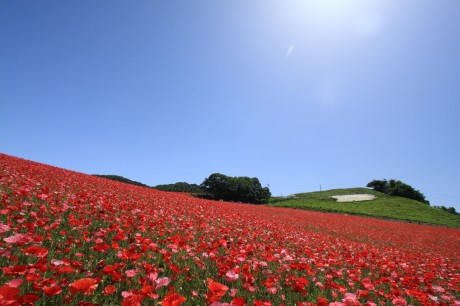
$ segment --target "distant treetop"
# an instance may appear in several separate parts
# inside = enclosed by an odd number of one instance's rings
[[[94,176],[95,176],[108,179],[125,183],[135,185],[145,187],[149,187],[149,188],[151,187],[142,183],[125,178],[121,176],[115,175],[102,175],[94,174]]]
[[[153,188],[163,191],[174,192],[179,192],[196,193],[200,194],[204,192],[203,191],[197,184],[191,184],[184,182],[176,182],[178,183],[170,184],[165,184],[154,186]]]
[[[367,187],[370,187],[377,191],[390,195],[403,197],[415,200],[430,205],[429,201],[425,199],[425,196],[419,191],[415,189],[411,186],[399,180],[390,179],[389,181],[385,179],[383,180],[373,180],[367,184]]]

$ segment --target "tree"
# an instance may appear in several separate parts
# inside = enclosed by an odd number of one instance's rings
[[[231,177],[218,173],[214,173],[204,180],[200,187],[213,199],[231,201],[236,201],[248,203],[254,203],[256,204],[267,203],[271,195],[268,187],[262,187],[259,180],[257,178],[241,177]]]
[[[384,193],[386,193],[386,190],[388,183],[386,180],[373,180],[367,184],[367,187],[373,188],[375,190]]]
[[[232,183],[230,178],[222,174],[214,173],[204,180],[204,182],[199,186],[203,189],[213,198],[218,199],[228,199],[230,196],[232,187]]]
[[[201,188],[198,185],[194,184],[190,184],[185,182],[176,182],[178,183],[170,184],[166,184],[158,185],[154,187],[153,188],[164,191],[175,192],[177,192],[198,193],[198,194],[203,192]]]
[[[411,186],[399,180],[392,179],[388,181],[385,179],[383,180],[373,180],[367,184],[367,187],[370,187],[377,191],[390,195],[403,197],[415,200],[429,205],[429,201],[426,200],[424,195],[419,191],[415,189]]]

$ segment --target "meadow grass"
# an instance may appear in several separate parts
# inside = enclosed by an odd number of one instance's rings
[[[284,198],[272,198],[270,202],[271,206],[285,207],[310,210],[358,215],[407,221],[421,223],[446,226],[460,228],[460,215],[451,214],[442,210],[414,200],[400,197],[391,196],[372,190],[365,188],[349,188],[347,189],[336,189],[330,190],[296,194],[290,197]],[[338,202],[331,197],[337,195],[350,195],[353,194],[371,194],[377,197],[373,200],[356,202]]]

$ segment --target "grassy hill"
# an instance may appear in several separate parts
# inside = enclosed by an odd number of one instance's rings
[[[432,207],[424,203],[401,197],[391,196],[366,188],[347,188],[296,194],[289,197],[273,197],[270,201],[270,206],[275,206],[317,211],[349,214],[414,222],[446,226],[460,228],[460,215],[455,215],[437,208]],[[152,187],[158,190],[180,192],[192,192],[199,193],[199,186],[185,183],[175,183],[177,184],[160,185]],[[373,200],[357,202],[338,202],[331,196],[342,195],[351,195],[354,194],[371,194],[377,197]],[[145,187],[150,186],[116,175],[94,175],[99,177]],[[195,186],[197,190],[193,189]]]
[[[149,187],[149,188],[151,187],[147,185],[140,182],[134,181],[118,175],[103,175],[95,174],[93,175],[99,177],[103,178],[120,182],[133,185],[145,187]]]
[[[295,208],[300,209],[360,215],[381,218],[385,218],[415,222],[454,227],[460,227],[460,215],[455,215],[442,210],[417,201],[405,198],[391,196],[372,190],[365,188],[350,188],[348,189],[338,189],[323,191],[296,194],[290,197],[284,198],[272,198],[269,204],[273,206]],[[373,200],[358,202],[338,202],[330,196],[339,195],[349,195],[352,194],[371,194],[377,197]]]

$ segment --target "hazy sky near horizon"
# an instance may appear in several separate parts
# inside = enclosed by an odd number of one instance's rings
[[[219,172],[231,176],[257,176],[264,186],[269,185],[274,196],[324,189],[365,186],[372,179],[399,179],[422,191],[433,205],[454,206],[460,212],[460,1],[320,0],[145,1],[6,1],[0,3],[0,152],[88,174],[116,174],[151,185],[182,181],[199,184],[212,173]]]

